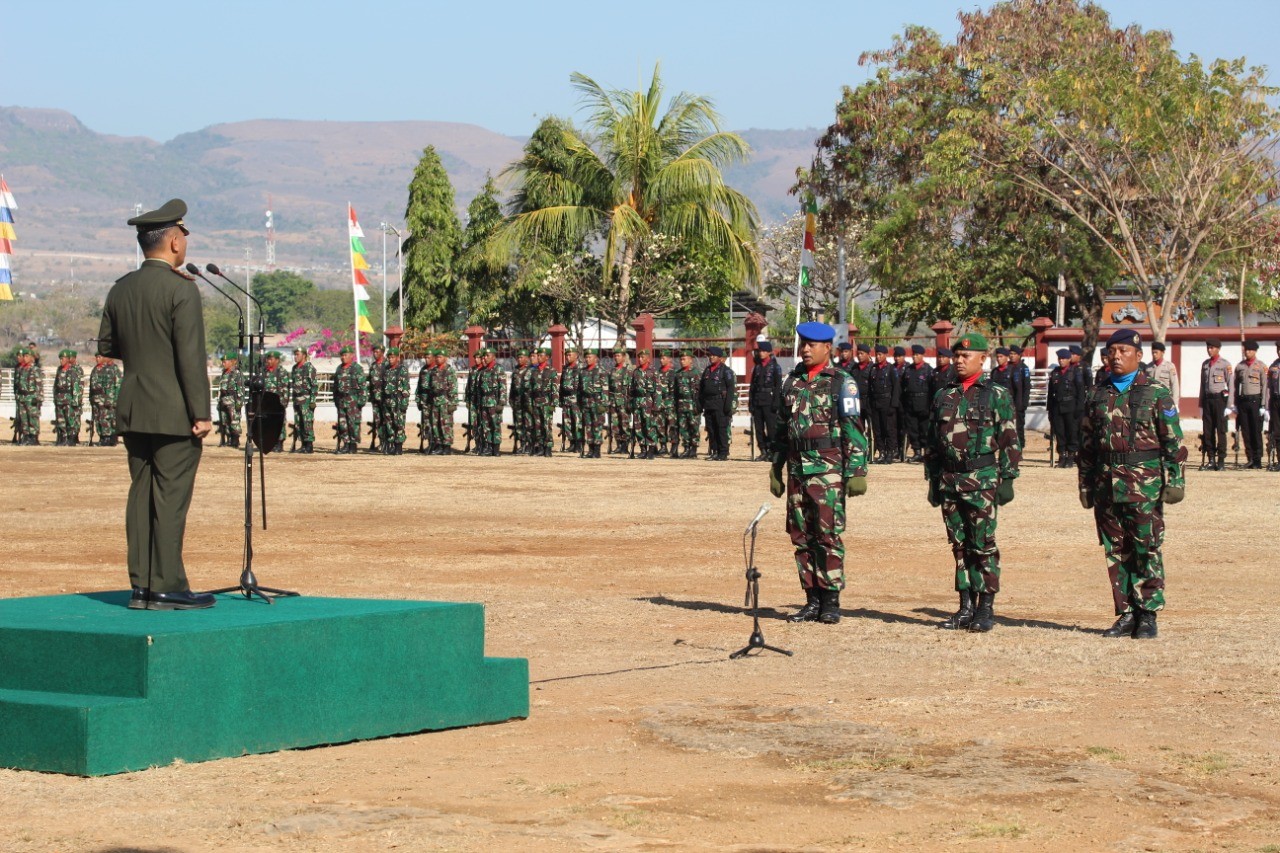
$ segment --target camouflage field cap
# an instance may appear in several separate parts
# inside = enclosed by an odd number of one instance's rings
[[[980,333],[974,332],[970,332],[960,337],[953,347],[953,352],[958,353],[966,351],[986,352],[989,348],[989,343],[986,337]]]

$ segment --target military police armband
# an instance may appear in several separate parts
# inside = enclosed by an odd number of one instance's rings
[[[852,379],[846,379],[839,384],[837,407],[841,419],[851,419],[860,417],[860,400],[856,386]]]

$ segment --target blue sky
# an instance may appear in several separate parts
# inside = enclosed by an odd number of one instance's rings
[[[580,70],[609,87],[634,87],[660,61],[669,93],[684,90],[713,97],[728,127],[777,129],[826,126],[844,84],[858,84],[868,73],[855,62],[862,51],[882,47],[907,23],[924,24],[952,37],[958,5],[938,0],[716,3],[664,0],[618,5],[557,0],[447,4],[398,0],[356,4],[322,0],[141,3],[134,0],[0,0],[0,105],[65,108],[98,132],[166,139],[216,123],[261,118],[349,120],[436,120],[474,123],[507,134],[526,135],[544,114],[573,114],[575,99],[567,78]],[[1271,82],[1280,81],[1280,4],[1272,0],[1103,0],[1115,23],[1172,30],[1178,50],[1207,57],[1243,57],[1272,69]]]

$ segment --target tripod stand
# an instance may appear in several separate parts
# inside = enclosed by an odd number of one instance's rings
[[[749,607],[753,618],[753,628],[747,645],[730,655],[729,659],[737,659],[748,656],[752,650],[767,650],[791,657],[794,653],[766,643],[760,626],[759,615],[759,583],[760,573],[754,566],[754,553],[758,524],[771,507],[765,503],[744,532],[744,553],[746,565],[745,577],[747,582],[746,593],[744,597],[744,607]],[[746,538],[750,535],[750,552],[746,553]]]

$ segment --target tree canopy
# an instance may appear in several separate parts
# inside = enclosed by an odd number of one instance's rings
[[[420,330],[439,324],[451,325],[459,305],[456,283],[458,255],[462,240],[462,231],[454,209],[455,199],[454,191],[440,158],[433,146],[426,146],[415,170],[409,188],[405,219],[409,235],[404,244],[403,281],[406,302],[405,323]]]

